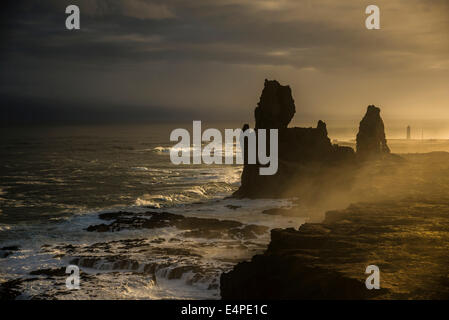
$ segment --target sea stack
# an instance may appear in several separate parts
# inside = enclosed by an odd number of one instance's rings
[[[278,81],[265,79],[264,86],[258,105],[255,109],[255,113],[256,129],[275,129],[286,128],[295,114],[296,110],[290,87],[281,85]]]
[[[365,158],[385,154],[389,154],[390,150],[387,144],[385,133],[384,124],[382,119],[380,115],[380,108],[373,105],[369,105],[366,113],[360,123],[359,130],[357,137],[357,155],[362,158]]]
[[[259,164],[249,164],[245,162],[241,178],[241,186],[232,196],[240,198],[271,198],[301,195],[301,186],[308,189],[302,182],[314,180],[320,176],[316,174],[316,166],[319,166],[323,172],[329,167],[343,163],[351,163],[355,158],[355,154],[352,148],[332,144],[329,138],[325,122],[319,120],[316,127],[305,128],[301,127],[287,127],[296,112],[296,108],[291,89],[289,85],[281,85],[278,81],[265,79],[263,90],[254,112],[255,120],[255,130],[264,129],[278,129],[278,149],[279,167],[276,174],[269,176],[263,176],[259,174]],[[323,181],[315,182],[322,189]],[[245,124],[242,131],[248,130],[249,126]],[[315,166],[311,171],[309,166]]]

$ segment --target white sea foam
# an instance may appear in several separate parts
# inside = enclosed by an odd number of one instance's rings
[[[156,147],[153,150],[157,152],[166,153],[170,152],[171,147],[167,147],[160,146]]]
[[[190,152],[198,150],[201,150],[201,148],[196,146],[183,147],[175,146],[158,146],[152,149],[144,149],[140,151],[153,151],[159,153],[170,153],[170,151],[181,152],[181,151],[186,152]],[[218,155],[222,157],[224,157],[226,148],[228,148],[228,150],[232,150],[233,157],[237,154],[241,154],[242,152],[241,148],[237,146],[234,141],[234,143],[232,144],[227,144],[221,147],[214,148],[214,152]]]
[[[166,146],[158,146],[153,149],[153,151],[161,153],[168,153],[172,150],[176,152],[189,152],[200,149],[199,148],[199,147],[192,146],[188,147],[184,147]]]
[[[150,170],[146,167],[132,167],[131,170],[134,171],[148,171]]]
[[[82,271],[95,275],[94,280],[80,284],[84,290],[70,293],[61,298],[142,299],[219,299],[219,289],[216,285],[222,270],[228,270],[238,261],[248,259],[253,255],[263,251],[269,240],[269,231],[252,241],[192,238],[184,238],[183,231],[175,228],[126,230],[110,233],[85,232],[89,225],[104,223],[97,215],[103,212],[111,212],[111,209],[102,211],[79,214],[52,225],[14,226],[13,230],[9,229],[18,241],[9,241],[7,245],[20,245],[22,249],[5,259],[0,259],[0,279],[26,278],[31,270],[65,267],[70,262],[70,253],[63,248],[53,247],[47,252],[41,249],[42,245],[70,244],[83,247],[99,242],[111,244],[109,250],[115,255],[119,254],[121,243],[117,240],[145,239],[150,248],[178,248],[197,252],[200,256],[189,256],[178,261],[175,256],[158,255],[141,252],[141,247],[127,249],[127,258],[130,262],[119,269],[113,269],[113,264],[107,260],[100,260],[91,268],[81,267]],[[202,218],[215,218],[268,226],[269,228],[293,226],[298,227],[305,220],[301,218],[275,217],[261,213],[265,209],[290,206],[292,201],[275,199],[255,200],[224,199],[219,200],[207,200],[201,203],[170,207],[169,212]],[[39,293],[56,291],[53,283],[46,278],[38,281],[25,284],[25,295],[21,298],[28,298]],[[204,270],[199,274],[192,270],[184,272],[179,279],[168,279],[172,269],[183,266],[196,266]],[[149,261],[164,266],[156,272],[156,283],[150,275],[138,274]],[[172,203],[176,202],[176,196],[160,196],[153,196],[154,201]],[[143,212],[148,209],[140,207],[116,208],[112,211]],[[191,190],[193,194],[204,197],[205,190],[199,187]],[[140,264],[137,269],[133,269],[131,261],[136,261]],[[54,258],[58,253],[68,257],[62,259]],[[152,243],[155,239],[166,239],[160,243]],[[92,257],[106,254],[91,252]],[[95,297],[89,296],[89,291],[97,293]],[[173,243],[168,239],[180,239]]]

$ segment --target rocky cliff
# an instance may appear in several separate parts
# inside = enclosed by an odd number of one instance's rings
[[[221,275],[221,298],[226,299],[449,299],[449,282],[447,274],[449,239],[449,203],[447,199],[442,202],[429,199],[408,199],[404,201],[387,201],[354,205],[344,210],[327,212],[326,219],[321,223],[306,223],[298,229],[272,229],[270,245],[264,254],[253,257],[251,261],[239,263],[233,270]],[[365,281],[369,275],[364,273],[368,265],[377,265],[380,270],[380,289],[367,290]]]

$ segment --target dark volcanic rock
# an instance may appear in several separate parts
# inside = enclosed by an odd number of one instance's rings
[[[304,299],[308,300],[315,299],[364,299],[377,296],[381,292],[375,291],[370,291],[366,289],[364,282],[346,277],[338,272],[318,267],[314,267],[304,266],[301,260],[293,256],[255,256],[251,262],[244,262],[237,265],[231,273],[226,273],[221,276],[221,295],[223,299],[234,299],[241,300],[248,299],[252,300],[259,299],[282,300]]]
[[[278,229],[272,230],[270,245],[265,253],[254,257],[251,261],[238,264],[232,271],[221,276],[221,295],[223,299],[428,299],[449,299],[449,283],[447,276],[449,241],[449,203],[407,199],[403,200],[353,205],[344,210],[328,212],[323,223],[306,223],[298,229]],[[366,275],[365,270],[368,265],[377,265],[380,270],[380,290],[368,290],[365,286]]]
[[[181,230],[186,230],[182,235],[186,237],[209,238],[236,238],[252,239],[266,232],[268,228],[264,226],[254,225],[245,225],[239,222],[231,220],[222,220],[209,218],[187,217],[166,212],[148,212],[136,214],[121,212],[120,214],[116,214],[112,217],[108,215],[100,217],[109,220],[114,220],[109,224],[102,224],[89,226],[86,230],[90,232],[114,232],[126,229],[150,229],[170,227],[175,227]]]
[[[50,277],[56,276],[60,277],[67,276],[66,272],[66,268],[62,267],[60,268],[53,269],[47,268],[49,269],[43,269],[35,270],[30,272],[30,275],[44,275]]]
[[[355,158],[355,154],[352,148],[333,145],[329,139],[326,125],[322,120],[318,121],[316,128],[303,128],[299,127],[287,128],[296,110],[290,87],[281,85],[275,80],[271,81],[265,80],[264,88],[258,106],[255,110],[256,129],[278,129],[278,157],[279,161],[277,174],[270,176],[260,176],[259,171],[260,164],[247,164],[246,158],[241,180],[241,187],[233,194],[237,198],[248,197],[252,198],[265,197],[283,197],[292,185],[302,180],[304,176],[311,172],[305,167],[309,165],[320,165],[325,172],[326,168],[344,163],[351,165]],[[243,129],[244,131],[250,127],[245,125]]]
[[[383,121],[380,115],[380,109],[372,105],[367,107],[367,111],[360,123],[359,130],[357,137],[357,154],[362,157],[377,155],[381,154],[390,153],[390,149],[387,145],[385,134],[384,125]]]
[[[245,163],[241,178],[241,187],[234,193],[234,197],[242,198],[246,197],[253,198],[269,197],[270,198],[290,196],[301,196],[301,194],[287,194],[291,191],[292,186],[302,182],[311,181],[310,177],[319,179],[326,176],[326,171],[331,170],[339,166],[353,166],[355,161],[355,154],[352,148],[333,145],[327,135],[327,131],[325,123],[320,120],[316,128],[291,128],[279,129],[278,134],[278,155],[279,161],[278,170],[276,174],[270,176],[259,175],[259,164],[249,164]],[[310,167],[320,168],[318,172]],[[328,185],[326,183],[322,184],[323,180],[318,182],[324,186]],[[346,180],[341,183],[347,183]]]
[[[0,300],[13,300],[18,296],[21,294],[21,285],[24,281],[21,279],[14,279],[1,283],[0,284]]]
[[[256,129],[261,128],[267,129],[274,128],[286,128],[294,115],[296,111],[294,101],[292,97],[290,86],[282,86],[275,80],[270,81],[265,78],[264,87],[258,106],[255,110]]]
[[[168,274],[167,279],[180,279],[183,275],[185,273],[192,272],[197,273],[201,273],[202,271],[201,267],[197,266],[187,265],[189,266],[181,266],[175,267],[170,270]]]
[[[20,247],[18,246],[8,246],[0,248],[0,250],[14,251],[18,251]]]
[[[18,246],[6,246],[8,247],[4,247],[0,248],[0,258],[5,258],[7,257],[16,251],[17,251],[21,248]]]
[[[113,220],[123,216],[129,216],[130,214],[131,213],[120,211],[118,212],[108,212],[99,214],[99,218],[103,220]]]
[[[101,224],[99,225],[93,225],[86,228],[86,231],[91,232],[95,231],[98,232],[106,232],[110,231],[110,226],[105,224]]]

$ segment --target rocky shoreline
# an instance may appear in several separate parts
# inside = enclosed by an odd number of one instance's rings
[[[79,266],[82,285],[81,295],[95,300],[104,287],[111,286],[110,279],[104,280],[103,274],[115,274],[126,282],[131,279],[151,288],[157,287],[161,281],[185,281],[188,286],[203,288],[205,295],[218,298],[220,274],[242,260],[238,255],[243,252],[248,257],[263,250],[259,238],[263,235],[267,238],[269,227],[253,224],[244,224],[238,221],[184,216],[168,212],[153,211],[137,212],[120,211],[100,213],[97,218],[104,223],[88,225],[84,232],[98,234],[99,240],[105,235],[104,241],[89,243],[69,243],[45,244],[40,247],[38,255],[47,255],[60,264],[39,269],[30,269],[27,274],[0,283],[0,300],[25,299],[68,299],[79,298],[76,292],[65,289],[66,268],[69,264]],[[13,246],[0,248],[0,258],[6,259],[22,248]],[[218,256],[214,260],[207,253],[220,249],[234,253],[230,256]],[[111,239],[111,235],[126,232],[130,237]],[[42,292],[34,294],[32,287],[48,288]],[[144,237],[154,231],[154,236]],[[160,232],[169,228],[172,232]]]
[[[270,245],[264,254],[253,257],[250,262],[241,262],[231,271],[221,275],[221,295],[223,299],[449,299],[448,251],[449,247],[449,201],[436,201],[429,199],[405,199],[401,201],[391,201],[353,205],[344,210],[328,211],[323,223],[306,223],[298,229],[272,229]],[[365,285],[367,265],[376,265],[380,268],[381,282],[381,290],[368,290]]]

